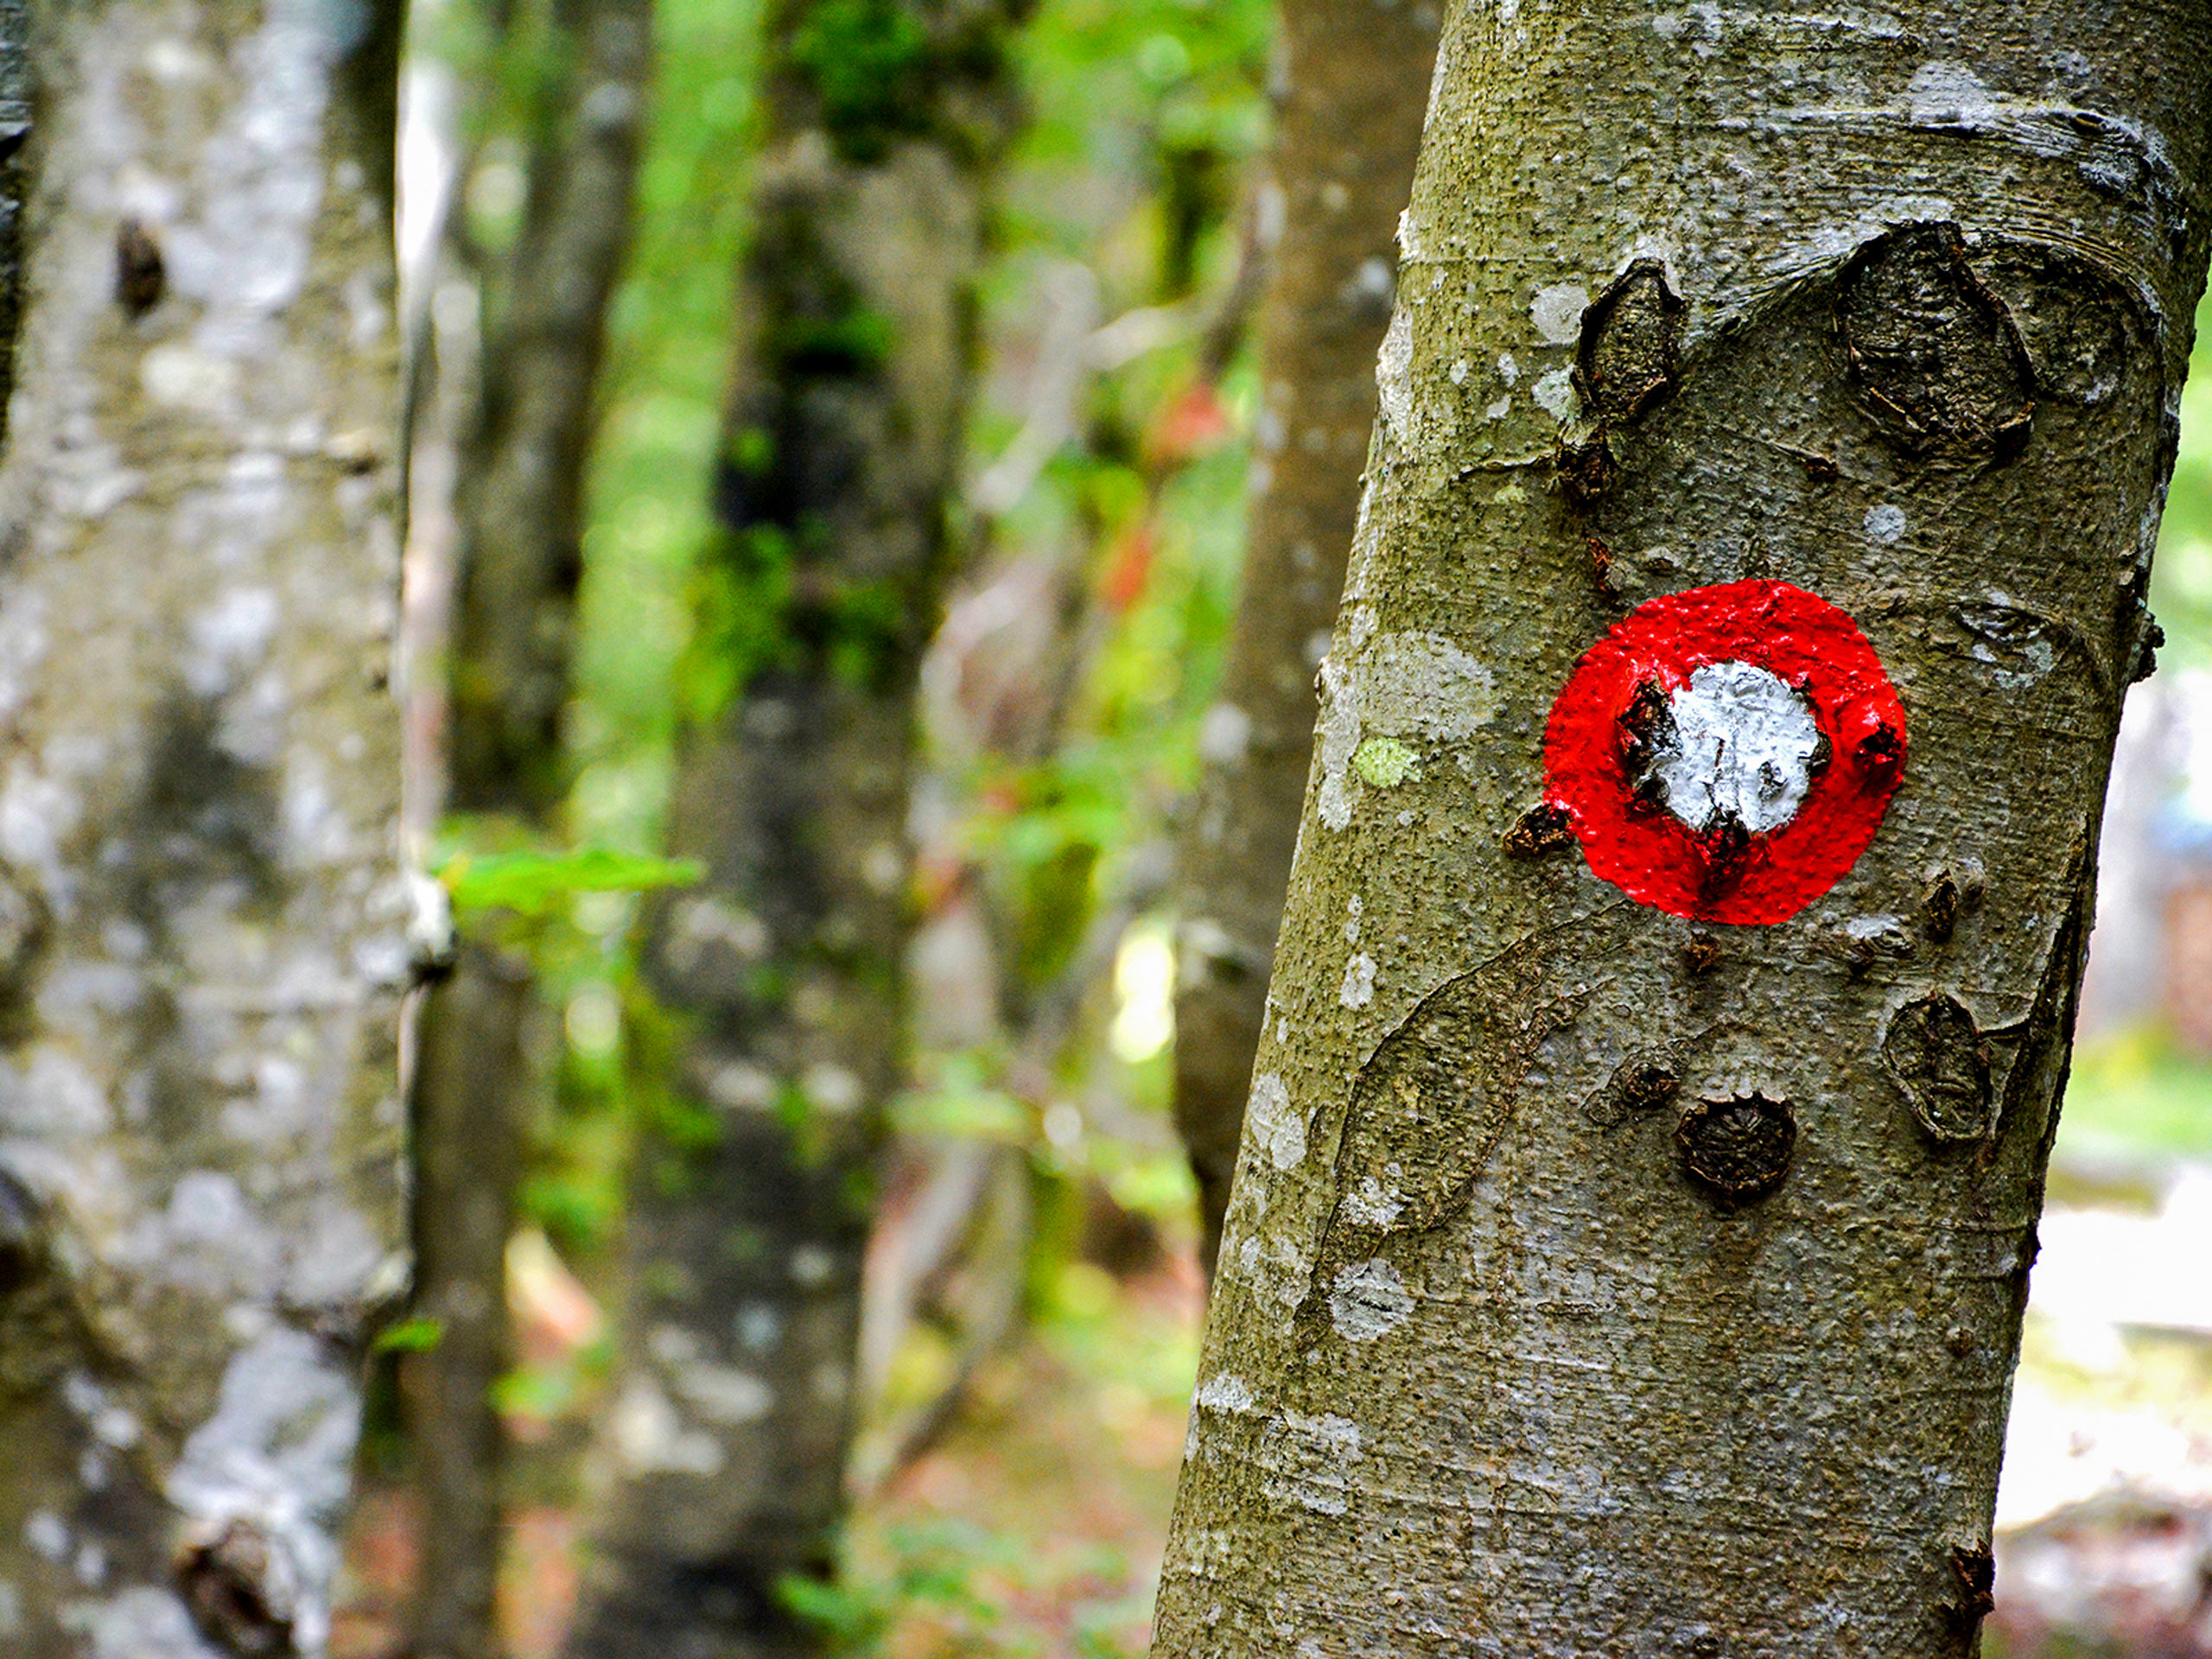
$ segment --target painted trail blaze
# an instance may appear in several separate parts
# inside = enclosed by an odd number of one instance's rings
[[[1853,866],[1877,831],[1905,764],[1904,710],[1873,648],[1847,614],[1812,594],[1780,582],[1749,581],[1694,589],[1647,601],[1615,626],[1580,658],[1552,708],[1545,736],[1546,803],[1566,816],[1593,873],[1640,901],[1678,916],[1729,924],[1778,924],[1828,890]]]

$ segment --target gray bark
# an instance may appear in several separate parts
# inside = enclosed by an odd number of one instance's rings
[[[1262,403],[1249,546],[1223,680],[1204,726],[1205,772],[1182,856],[1181,981],[1176,998],[1175,1111],[1200,1192],[1202,1259],[1211,1272],[1218,1245],[1311,752],[1315,660],[1335,618],[1375,408],[1374,356],[1390,313],[1395,260],[1391,238],[1408,194],[1435,55],[1435,11],[1412,0],[1285,0],[1274,144],[1261,218],[1279,220],[1259,316]]]
[[[498,815],[539,839],[555,835],[565,782],[560,727],[570,686],[585,474],[607,315],[626,246],[651,54],[649,0],[559,0],[550,21],[557,73],[531,151],[524,224],[496,291],[498,311],[480,361],[477,410],[462,448],[449,680],[448,803],[461,811]],[[493,918],[426,999],[413,1110],[417,1147],[416,1311],[438,1323],[441,1340],[410,1364],[423,1556],[413,1630],[419,1659],[487,1659],[499,1650],[496,1595],[503,1446],[491,1391],[510,1359],[504,1268],[524,1136],[544,1070],[531,1039],[531,972]]]
[[[459,513],[463,539],[455,574],[448,804],[458,811],[507,813],[542,824],[564,793],[560,726],[571,684],[576,586],[581,575],[582,503],[607,307],[629,243],[632,201],[651,60],[650,0],[561,0],[553,7],[551,46],[564,67],[531,152],[524,222],[500,283],[480,367],[480,410],[464,445]]]
[[[2142,602],[2212,219],[2212,13],[2142,3],[1834,10],[1479,0],[1448,17],[1380,373],[1381,410],[1342,614],[1323,672],[1318,749],[1232,1200],[1157,1619],[1158,1655],[1865,1655],[1921,1659],[1976,1648],[2005,1406],[2085,938],[2101,801],[2123,691],[2152,643]],[[1581,653],[1649,597],[1757,576],[1795,583],[1847,612],[1877,650],[1905,706],[1908,753],[1879,833],[1832,890],[1772,925],[1700,923],[1629,900],[1541,814],[1547,714]],[[1829,766],[1877,767],[1880,745],[1831,753]]]
[[[696,666],[732,689],[679,747],[671,842],[708,866],[702,886],[654,907],[645,968],[662,1010],[668,1099],[648,1125],[629,1222],[626,1358],[610,1421],[610,1484],[569,1651],[579,1659],[702,1659],[809,1653],[819,1642],[779,1594],[783,1578],[830,1571],[851,1431],[860,1279],[884,1103],[901,1079],[900,969],[910,922],[906,829],[918,664],[940,605],[971,368],[973,287],[985,249],[987,180],[1013,122],[1004,36],[1021,9],[1014,0],[878,0],[854,5],[787,3],[771,9],[765,57],[768,118],[739,314],[743,321],[718,504],[727,537],[708,571],[707,645]]]
[[[396,866],[397,726],[386,687],[397,594],[392,426],[397,396],[389,226],[397,10],[293,1],[193,0],[157,7],[118,2],[42,9],[35,45],[39,114],[10,451],[0,482],[0,696],[11,739],[0,786],[0,897],[7,1007],[0,1066],[0,1646],[31,1659],[187,1659],[321,1651],[355,1434],[364,1323],[404,1281],[395,1056],[398,998],[410,973],[406,891]]]

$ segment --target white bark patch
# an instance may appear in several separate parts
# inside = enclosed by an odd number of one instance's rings
[[[615,1406],[611,1426],[616,1453],[633,1473],[682,1473],[704,1478],[717,1474],[722,1466],[722,1453],[712,1436],[701,1430],[685,1428],[672,1404],[656,1385],[644,1378],[632,1378]]]
[[[1348,1267],[1338,1275],[1330,1295],[1332,1321],[1338,1333],[1351,1342],[1365,1343],[1375,1341],[1401,1326],[1413,1312],[1413,1298],[1398,1273],[1389,1262],[1378,1258]]]
[[[1250,1230],[1238,1228],[1232,1223],[1227,1232],[1242,1236],[1235,1255],[1244,1281],[1252,1285],[1255,1295],[1274,1301],[1287,1310],[1294,1309],[1304,1300],[1310,1281],[1311,1263],[1295,1240],[1262,1235],[1255,1220]],[[1236,1189],[1255,1195],[1247,1216],[1256,1217],[1258,1183],[1248,1183]]]
[[[65,1618],[86,1638],[87,1659],[218,1659],[217,1650],[203,1641],[184,1603],[168,1590],[136,1586],[105,1601],[79,1604],[65,1611]]]
[[[70,1541],[67,1525],[59,1516],[51,1510],[41,1510],[31,1514],[23,1525],[23,1539],[30,1548],[48,1561],[58,1562],[67,1554]]]
[[[243,671],[260,664],[276,633],[276,590],[250,586],[228,593],[185,624],[191,648],[183,658],[183,683],[203,696],[217,696],[231,688]]]
[[[1580,284],[1561,283],[1540,289],[1532,302],[1529,312],[1541,338],[1549,345],[1572,345],[1579,340],[1582,314],[1591,302],[1587,289]]]
[[[1950,198],[1933,195],[1898,197],[1884,202],[1881,211],[1821,226],[1807,238],[1783,248],[1761,262],[1761,270],[1769,278],[1780,279],[1815,270],[1848,255],[1872,238],[1882,235],[1894,225],[1917,220],[1939,220],[1955,218],[1958,212]],[[1815,112],[1822,122],[1834,120],[1834,111]]]
[[[1307,1150],[1304,1126],[1280,1077],[1270,1072],[1255,1075],[1248,1107],[1248,1116],[1253,1135],[1278,1170],[1289,1171],[1302,1161]]]
[[[810,1106],[819,1112],[834,1116],[848,1116],[861,1105],[864,1093],[860,1078],[849,1069],[824,1061],[808,1067],[802,1077],[800,1085]]]
[[[1767,670],[1733,661],[1700,665],[1670,699],[1675,727],[1675,748],[1661,755],[1656,768],[1669,812],[1694,832],[1703,832],[1724,815],[1732,815],[1754,834],[1775,830],[1795,817],[1811,785],[1810,763],[1819,747],[1821,730],[1805,698]]]
[[[212,1297],[241,1296],[274,1301],[283,1262],[283,1242],[257,1212],[236,1179],[217,1170],[188,1171],[175,1182],[166,1206],[136,1224],[116,1249],[117,1260],[137,1270],[159,1274],[172,1283]]]
[[[766,1418],[773,1404],[773,1392],[760,1376],[730,1367],[699,1362],[674,1370],[671,1379],[677,1392],[702,1416],[714,1422],[737,1426]]]
[[[1361,605],[1350,612],[1345,626],[1345,666],[1326,658],[1320,668],[1321,704],[1319,734],[1322,775],[1317,803],[1324,824],[1334,830],[1348,826],[1361,784],[1354,763],[1367,733],[1447,744],[1461,741],[1493,719],[1499,705],[1491,670],[1443,635],[1433,632],[1377,632],[1375,612]]]
[[[1864,517],[1863,530],[1868,539],[1878,544],[1886,545],[1894,543],[1904,534],[1908,525],[1907,517],[1901,507],[1892,503],[1882,503],[1869,508]]]
[[[1964,66],[1932,61],[1922,66],[1914,74],[1906,92],[1906,107],[1914,124],[1980,129],[1992,124],[1998,113],[1998,103],[1987,86]]]
[[[1348,962],[1340,988],[1339,998],[1341,1005],[1347,1008],[1355,1009],[1368,1006],[1373,1000],[1376,965],[1373,958],[1363,951],[1352,957]]]
[[[1222,1373],[1211,1379],[1195,1394],[1195,1403],[1202,1408],[1224,1413],[1240,1413],[1250,1411],[1254,1403],[1254,1395],[1242,1378],[1232,1373]]]
[[[772,1303],[751,1303],[738,1313],[734,1320],[734,1329],[739,1343],[748,1352],[761,1353],[777,1344],[784,1327],[784,1315]]]
[[[311,233],[322,200],[321,125],[329,94],[328,65],[344,58],[364,25],[365,14],[309,0],[278,0],[268,8],[267,22],[233,50],[238,83],[244,92],[202,153],[201,214],[171,227],[163,249],[170,287],[207,307],[200,342],[218,351],[251,347],[262,321],[283,309],[303,289],[309,265]]]
[[[1378,1228],[1387,1228],[1394,1224],[1404,1207],[1397,1195],[1384,1189],[1376,1177],[1370,1175],[1363,1178],[1357,1187],[1345,1195],[1342,1204],[1346,1217],[1357,1224]]]
[[[215,1413],[188,1439],[165,1484],[165,1493],[181,1512],[211,1529],[243,1522],[266,1541],[270,1554],[269,1588],[289,1595],[296,1643],[303,1653],[320,1653],[328,1636],[330,1586],[339,1560],[334,1528],[348,1493],[360,1406],[353,1378],[311,1334],[274,1324],[233,1357],[225,1371]]]
[[[1352,1478],[1349,1465],[1363,1460],[1363,1435],[1356,1422],[1332,1414],[1313,1416],[1288,1411],[1268,1425],[1262,1436],[1259,1457],[1264,1469],[1263,1489],[1275,1501],[1293,1503],[1319,1514],[1342,1515],[1347,1510]]]
[[[1378,395],[1383,418],[1403,444],[1410,433],[1413,410],[1411,321],[1408,308],[1401,304],[1395,310],[1378,353],[1377,379]]]
[[[1559,367],[1541,376],[1533,384],[1531,393],[1537,404],[1556,421],[1563,422],[1569,418],[1573,405],[1573,395],[1569,370]]]

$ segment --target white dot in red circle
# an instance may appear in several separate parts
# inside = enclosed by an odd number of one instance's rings
[[[1782,922],[1834,886],[1873,839],[1903,770],[1906,748],[1904,710],[1872,645],[1847,614],[1814,594],[1785,583],[1759,580],[1694,589],[1641,605],[1583,654],[1553,706],[1546,734],[1546,802],[1566,816],[1593,872],[1638,900],[1680,916],[1725,923]]]

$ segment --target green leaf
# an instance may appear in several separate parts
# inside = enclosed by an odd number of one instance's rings
[[[374,1341],[374,1350],[379,1352],[426,1352],[434,1350],[443,1338],[442,1321],[429,1317],[413,1317],[400,1321],[385,1329]]]
[[[578,893],[691,886],[703,878],[703,867],[696,861],[652,858],[603,848],[588,848],[559,853],[525,851],[482,854],[460,853],[449,858],[435,872],[447,888],[456,913],[505,909],[530,918],[546,915]]]

